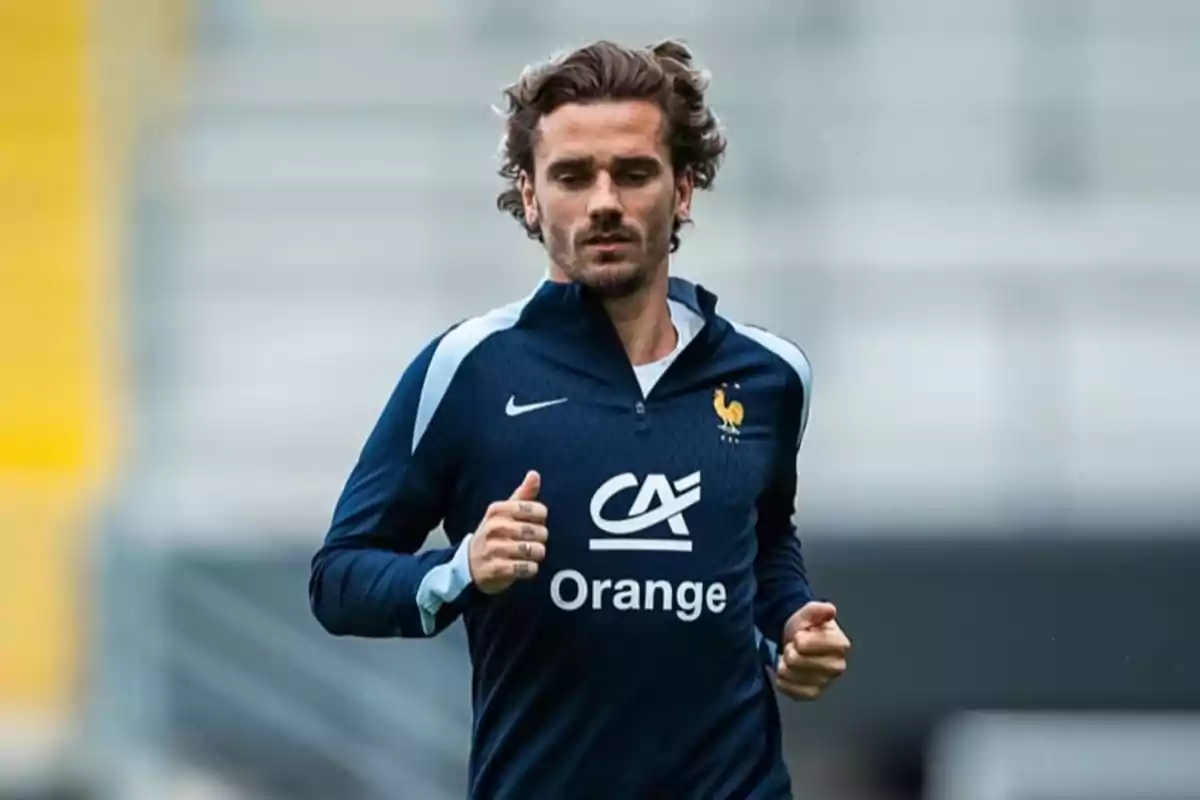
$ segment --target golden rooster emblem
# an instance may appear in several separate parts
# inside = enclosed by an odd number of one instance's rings
[[[728,384],[723,384],[715,390],[713,403],[714,409],[721,423],[718,427],[726,436],[722,438],[733,442],[740,434],[740,428],[744,420],[744,407],[740,401],[727,401],[727,394]],[[735,383],[732,388],[737,390],[741,387]]]

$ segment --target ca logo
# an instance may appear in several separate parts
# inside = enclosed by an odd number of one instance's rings
[[[623,536],[647,530],[665,521],[676,536],[685,537],[690,534],[682,512],[701,501],[701,473],[697,471],[673,482],[660,474],[647,475],[624,518],[614,519],[605,516],[605,507],[620,493],[639,486],[638,478],[632,472],[610,478],[598,489],[591,500],[590,511],[593,523],[602,531],[617,536]],[[592,539],[589,544],[591,550],[625,550],[691,552],[693,543],[688,539],[654,539]],[[656,499],[658,505],[650,507]]]

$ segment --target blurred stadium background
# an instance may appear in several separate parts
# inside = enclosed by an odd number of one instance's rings
[[[858,800],[1111,800],[1200,798],[1200,510],[1200,7],[1196,0],[775,0],[581,3],[552,0],[0,0],[0,796],[15,798],[425,800],[462,796],[469,724],[468,671],[460,628],[429,642],[336,641],[321,634],[307,609],[306,572],[348,468],[398,375],[423,340],[448,323],[512,299],[541,273],[542,255],[494,206],[499,90],[530,60],[601,35],[636,43],[682,35],[714,74],[713,98],[733,141],[716,193],[702,197],[676,266],[721,293],[727,313],[802,341],[815,364],[817,395],[801,466],[801,521],[818,589],[836,600],[857,647],[848,677],[820,704],[785,709],[798,797]]]

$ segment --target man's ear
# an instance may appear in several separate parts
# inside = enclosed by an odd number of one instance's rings
[[[676,179],[675,193],[676,205],[676,218],[682,223],[691,222],[691,206],[694,189],[694,176],[690,168],[685,168]]]
[[[526,171],[522,170],[518,179],[518,185],[521,196],[526,224],[532,228],[537,228],[540,221],[532,177]]]

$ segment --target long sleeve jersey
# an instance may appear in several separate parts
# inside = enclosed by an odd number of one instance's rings
[[[812,598],[793,520],[797,453],[808,421],[811,365],[799,347],[759,328],[734,323],[716,312],[717,297],[697,284],[670,279],[671,315],[692,325],[673,362],[647,387],[640,380],[598,298],[581,285],[545,281],[521,301],[455,325],[429,342],[404,373],[361,452],[336,507],[327,537],[311,563],[310,602],[316,618],[332,635],[427,638],[463,619],[472,667],[473,730],[468,779],[470,797],[583,800],[587,798],[790,798],[790,779],[782,759],[778,702],[765,671],[790,616]],[[472,584],[468,556],[470,539],[491,502],[508,499],[530,469],[541,473],[540,501],[548,507],[546,556],[537,576],[487,596]],[[451,545],[423,550],[428,536],[440,523]]]

